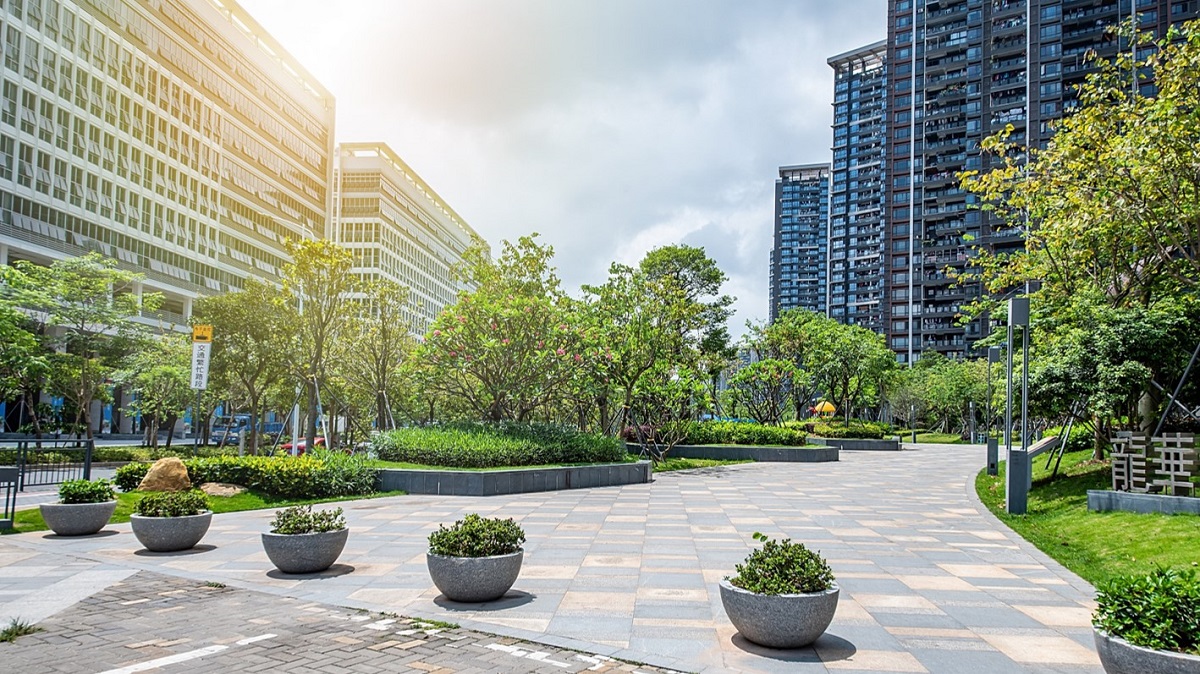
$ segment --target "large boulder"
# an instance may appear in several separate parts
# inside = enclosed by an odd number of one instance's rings
[[[169,492],[184,491],[190,489],[192,485],[185,465],[182,460],[176,457],[168,457],[157,460],[151,467],[139,485],[139,490],[146,491],[160,491]]]

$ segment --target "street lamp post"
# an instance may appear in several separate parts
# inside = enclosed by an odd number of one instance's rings
[[[1029,297],[1014,297],[1009,300],[1007,333],[1008,341],[1007,372],[1006,427],[1007,470],[1006,477],[1006,511],[1011,514],[1025,514],[1031,480],[1031,467],[1028,455],[1027,438],[1023,428],[1023,439],[1021,449],[1015,451],[1012,446],[1013,360],[1013,339],[1015,326],[1022,326],[1023,358],[1022,423],[1024,427],[1028,425],[1025,416],[1027,413]]]
[[[1001,348],[997,346],[988,347],[987,356],[987,364],[988,368],[987,377],[986,420],[985,424],[987,448],[987,469],[988,475],[996,475],[998,471],[998,439],[992,437],[993,412],[992,407],[993,398],[992,393],[992,375],[993,365],[1001,362]]]

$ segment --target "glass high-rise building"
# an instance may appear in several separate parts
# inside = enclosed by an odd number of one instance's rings
[[[0,20],[3,67],[0,88],[0,264],[23,258],[39,263],[96,251],[145,276],[144,288],[165,294],[162,320],[185,324],[195,296],[237,289],[248,276],[276,279],[287,258],[284,239],[326,236],[333,154],[334,98],[233,0],[78,0],[24,0],[3,3]]]
[[[886,43],[882,41],[830,58],[828,62],[835,72],[834,116],[829,216],[828,315],[839,322],[858,325],[882,333],[886,322],[884,287],[884,167],[887,126],[887,83],[884,62]]]
[[[888,342],[902,362],[912,362],[924,351],[935,351],[951,357],[973,356],[973,343],[986,334],[983,317],[961,326],[963,307],[980,296],[979,286],[956,283],[955,275],[972,267],[973,247],[981,245],[1000,251],[1022,249],[1025,232],[1004,226],[958,186],[961,171],[988,169],[979,147],[982,139],[1012,125],[1012,142],[1044,145],[1054,133],[1051,125],[1073,102],[1072,87],[1083,81],[1089,69],[1083,59],[1091,51],[1108,58],[1130,46],[1108,30],[1136,12],[1141,28],[1163,36],[1168,26],[1197,17],[1196,0],[893,0],[889,1],[886,63],[889,113],[886,150],[885,279]]]
[[[770,320],[774,321],[782,311],[799,307],[826,314],[827,304],[830,164],[821,163],[780,167],[775,187],[775,210],[774,241],[770,266]]]

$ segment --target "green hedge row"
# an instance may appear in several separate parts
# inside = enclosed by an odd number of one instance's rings
[[[768,426],[756,423],[724,421],[707,421],[703,422],[681,422],[672,426],[668,431],[672,433],[681,432],[683,438],[678,444],[691,445],[753,445],[804,446],[807,441],[807,434],[802,430],[792,428]]]
[[[240,485],[278,497],[300,499],[370,494],[374,492],[377,470],[363,458],[350,456],[317,450],[301,457],[283,456],[225,456],[183,459],[192,483],[198,485],[207,482],[220,482]],[[124,491],[134,491],[152,464],[146,463],[131,463],[116,469],[115,482]]]
[[[619,439],[596,434],[582,433],[573,429],[554,425],[505,423],[498,424],[461,423],[446,426],[399,429],[378,434],[372,440],[371,446],[376,456],[382,460],[450,467],[480,468],[570,463],[596,463],[619,462],[625,459],[624,445]]]
[[[824,438],[845,439],[881,439],[892,434],[891,427],[885,423],[854,420],[847,426],[844,421],[837,421],[829,419],[812,419],[805,421],[793,421],[785,422],[784,427],[809,430],[813,435]]]

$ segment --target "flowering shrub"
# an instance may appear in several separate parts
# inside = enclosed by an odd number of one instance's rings
[[[303,456],[225,456],[184,459],[191,483],[220,482],[235,484],[283,498],[312,498],[368,494],[373,492],[377,471],[361,458],[342,455],[326,451],[315,451]],[[151,465],[147,463],[131,463],[116,469],[115,482],[124,491],[135,491]]]

